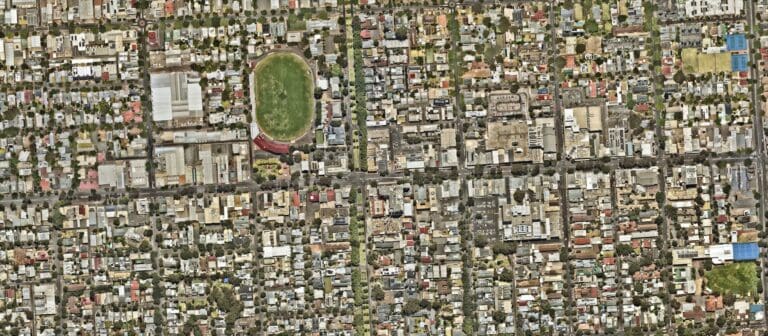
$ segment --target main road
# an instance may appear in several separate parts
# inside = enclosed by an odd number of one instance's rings
[[[754,48],[755,28],[756,23],[755,16],[754,1],[749,0],[745,1],[746,7],[746,15],[749,29],[747,43],[749,55],[751,89],[751,93],[753,112],[753,127],[755,142],[755,148],[754,155],[756,159],[759,192],[760,196],[760,210],[758,214],[762,231],[765,232],[766,210],[765,198],[766,188],[766,168],[764,134],[764,127],[762,117],[763,113],[761,95],[758,91],[758,84],[761,79],[761,75],[758,71]],[[768,276],[766,276],[766,263],[765,258],[760,258],[761,266],[761,279],[763,288],[768,288]],[[768,300],[768,290],[763,290],[764,302]],[[767,327],[768,327],[768,319],[764,319]]]

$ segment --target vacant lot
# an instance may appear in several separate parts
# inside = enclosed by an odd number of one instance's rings
[[[685,74],[698,74],[724,72],[731,72],[731,62],[730,53],[725,52],[714,54],[708,54],[700,53],[697,49],[691,48],[687,48],[682,50],[683,69]]]
[[[307,64],[299,57],[290,53],[275,53],[266,57],[258,63],[255,70],[256,110],[256,119],[261,131],[273,139],[280,141],[293,141],[306,133],[312,124],[314,115],[313,96],[313,81],[311,72]]]
[[[744,296],[757,294],[757,274],[755,262],[737,262],[728,265],[716,266],[706,274],[707,282],[707,287],[722,294],[730,293]]]

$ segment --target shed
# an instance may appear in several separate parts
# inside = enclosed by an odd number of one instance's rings
[[[732,244],[733,248],[734,261],[739,261],[756,260],[759,255],[759,251],[758,244],[754,242],[749,243],[736,243]]]

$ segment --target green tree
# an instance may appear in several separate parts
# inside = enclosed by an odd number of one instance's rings
[[[396,38],[401,41],[406,40],[408,37],[408,29],[405,27],[398,27],[395,32]]]
[[[686,78],[684,74],[681,70],[678,70],[673,76],[674,81],[679,84],[681,84],[685,82]]]
[[[492,248],[494,254],[496,255],[500,254],[505,255],[510,255],[514,253],[516,248],[516,247],[513,243],[498,241],[497,241],[493,243]]]
[[[561,56],[557,56],[554,61],[554,65],[556,69],[560,69],[564,68],[566,64],[566,59]]]
[[[498,30],[502,33],[506,33],[509,29],[511,25],[510,21],[509,20],[506,16],[501,16],[501,17],[498,24]]]
[[[587,32],[591,35],[593,35],[599,32],[599,26],[597,22],[593,19],[589,18],[585,23],[584,27]]]
[[[485,235],[479,234],[475,236],[474,242],[476,247],[483,248],[488,245],[488,239]]]
[[[518,203],[522,203],[524,201],[526,194],[526,192],[525,191],[521,189],[516,189],[513,195],[514,200]]]
[[[385,297],[385,293],[384,291],[380,285],[375,285],[377,286],[374,286],[372,293],[373,298],[378,301],[383,300]]]
[[[495,322],[497,323],[501,323],[505,321],[507,315],[503,312],[499,310],[495,311],[494,311],[493,315],[492,315]]]
[[[627,244],[618,244],[616,247],[616,253],[621,256],[627,256],[632,254],[634,250],[633,250],[631,246]]]
[[[403,313],[408,316],[412,315],[421,310],[421,308],[420,301],[415,299],[409,299],[406,303],[403,308]]]
[[[500,275],[499,278],[501,281],[510,282],[515,281],[514,274],[510,269],[507,269],[505,268]]]

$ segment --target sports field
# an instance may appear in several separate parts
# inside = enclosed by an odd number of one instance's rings
[[[744,296],[757,294],[757,286],[759,278],[757,276],[756,264],[753,262],[736,262],[731,264],[713,267],[713,269],[706,274],[707,283],[707,287],[722,294],[730,293]]]
[[[726,52],[721,53],[711,54],[700,53],[697,49],[691,48],[687,48],[682,50],[683,69],[685,74],[698,74],[724,72],[731,72],[731,54]]]
[[[274,140],[289,142],[302,136],[310,129],[314,116],[313,93],[313,77],[308,65],[299,56],[285,52],[271,54],[267,56],[257,64],[255,71],[256,117],[260,130]]]

